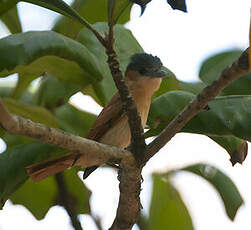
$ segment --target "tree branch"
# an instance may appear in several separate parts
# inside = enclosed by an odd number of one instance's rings
[[[77,215],[75,208],[75,204],[76,200],[69,192],[65,183],[64,177],[62,173],[59,173],[55,175],[56,182],[58,186],[59,190],[58,196],[59,200],[59,205],[61,205],[64,207],[68,214],[71,220],[72,226],[73,226],[75,230],[82,230],[82,227]]]
[[[107,43],[105,47],[108,58],[108,64],[114,81],[119,93],[123,109],[127,116],[130,129],[131,133],[131,150],[139,164],[142,160],[146,147],[143,126],[142,128],[141,118],[138,112],[136,105],[124,80],[123,75],[120,69],[120,65],[113,45],[114,44],[113,31],[113,26],[112,22],[109,26],[109,33],[107,39],[106,38]]]
[[[58,146],[83,155],[86,165],[82,165],[85,167],[89,167],[95,165],[101,165],[108,162],[111,163],[119,163],[124,157],[132,155],[129,151],[124,150],[114,147],[103,144],[68,133],[58,129],[47,127],[41,124],[33,122],[32,121],[19,116],[11,115],[6,108],[0,99],[0,123],[6,131],[15,135],[21,135],[33,138],[38,140],[44,142]]]
[[[142,125],[141,118],[138,112],[136,105],[124,80],[123,75],[120,69],[120,65],[118,60],[117,55],[114,49],[114,24],[112,20],[109,23],[109,33],[106,39],[107,43],[105,47],[108,58],[108,62],[111,73],[114,81],[119,93],[123,109],[127,116],[131,134],[131,145],[130,145],[134,158],[130,156],[121,161],[122,170],[120,170],[119,175],[120,185],[119,183],[120,195],[119,202],[117,210],[116,216],[110,230],[127,230],[131,229],[136,222],[140,212],[141,205],[140,201],[141,181],[142,161],[144,157],[146,149],[146,145],[144,135],[144,131]]]
[[[190,104],[185,107],[181,113],[176,116],[162,132],[158,137],[147,146],[147,150],[146,157],[144,161],[146,162],[160,150],[172,137],[184,127],[191,118],[200,112],[208,103],[210,101],[216,97],[220,92],[224,88],[232,82],[244,74],[249,70],[249,57],[248,59],[249,51],[248,47],[242,54],[237,61],[234,62],[231,66],[226,68],[221,74],[219,78],[210,85],[204,88]]]
[[[141,189],[141,169],[137,167],[137,164],[135,160],[132,156],[128,156],[130,157],[125,158],[121,161],[122,169],[124,170],[120,170],[119,174],[120,186],[119,184],[120,194],[119,203],[115,219],[110,229],[111,230],[127,230],[131,229],[136,222],[140,212],[141,206],[139,197]]]

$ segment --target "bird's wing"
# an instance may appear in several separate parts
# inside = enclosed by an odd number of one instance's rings
[[[117,92],[112,98],[109,103],[105,106],[99,115],[91,128],[87,134],[86,138],[91,139],[97,141],[103,136],[112,125],[112,124],[116,123],[116,120],[122,115],[123,111],[119,94]]]

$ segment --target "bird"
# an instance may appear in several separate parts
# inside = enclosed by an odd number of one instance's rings
[[[166,72],[162,68],[162,61],[156,56],[145,53],[136,53],[130,57],[130,61],[126,68],[124,80],[127,85],[141,117],[142,127],[144,128],[146,124],[152,97],[153,95],[159,88],[163,78],[167,76]],[[131,138],[131,134],[127,116],[123,110],[121,100],[118,92],[117,92],[99,114],[96,120],[88,132],[85,138],[90,139],[105,144],[123,149],[130,145]],[[25,168],[33,181],[39,181],[49,176],[53,175],[73,166],[78,165],[80,166],[85,164],[80,154],[75,153],[71,153],[58,158],[37,163],[31,165]],[[92,166],[86,168],[84,172],[83,179],[86,179],[98,166]]]

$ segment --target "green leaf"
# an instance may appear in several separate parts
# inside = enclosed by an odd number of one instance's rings
[[[184,107],[195,97],[194,94],[188,92],[182,91],[170,91],[170,92],[163,94],[152,101],[149,113],[148,120],[148,125],[152,128],[156,128],[159,124],[163,126],[163,125],[167,125],[179,112],[181,112]]]
[[[25,184],[20,187],[10,198],[13,204],[19,204],[24,206],[33,214],[36,219],[40,220],[44,218],[50,208],[58,204],[58,197],[59,189],[54,177],[49,177],[39,182],[34,182],[28,179]],[[67,170],[63,173],[64,177],[65,184],[67,188],[69,193],[74,199],[75,209],[78,214],[85,214],[90,213],[89,201],[90,197],[90,191],[86,188],[84,184],[78,176],[76,170]]]
[[[234,51],[225,52],[215,55],[205,60],[202,64],[200,68],[199,75],[200,78],[204,83],[209,84],[213,82],[213,80],[217,79],[222,71],[228,66],[232,64],[234,61],[238,59],[242,52],[241,50],[232,50]]]
[[[73,106],[69,104],[66,104],[56,109],[55,114],[56,118],[60,128],[68,132],[81,136],[85,136],[88,131],[91,127],[93,123],[96,119],[96,115],[80,110]]]
[[[234,50],[232,51],[224,52],[213,56],[205,60],[202,64],[199,75],[201,79],[204,83],[208,85],[209,84],[214,80],[216,80],[224,69],[238,59],[242,52],[241,50]],[[250,86],[251,82],[251,73],[249,72],[244,75],[233,82],[225,88],[223,90],[221,94],[222,95],[249,95],[251,94],[251,90]]]
[[[32,139],[24,136],[18,136],[11,134],[7,132],[3,129],[0,129],[0,136],[3,141],[4,141],[7,146],[7,148],[8,148],[18,145],[30,142],[32,141]]]
[[[49,158],[49,157],[53,152],[53,155],[66,152],[58,147],[42,143],[34,142],[32,143],[22,144],[9,148],[4,152],[0,154],[0,209],[4,205],[5,201],[29,178],[26,172],[25,167],[39,161],[41,161]]]
[[[179,81],[178,86],[179,84],[179,89],[183,91],[186,91],[194,94],[198,94],[202,89],[206,87],[206,84],[202,82],[187,82]]]
[[[0,89],[0,96],[1,98],[10,97],[11,94],[13,90],[13,87],[6,85],[8,86],[3,86],[5,85],[1,84]]]
[[[74,94],[78,92],[81,88],[81,86],[80,85],[68,83],[64,81],[62,81],[58,79],[57,78],[47,74],[48,75],[44,76],[40,83],[40,85],[38,89],[35,93],[34,98],[35,104],[46,107],[46,108],[51,109],[55,108],[68,102],[69,98]]]
[[[22,97],[22,95],[26,89],[27,89],[31,82],[40,76],[38,76],[31,74],[32,75],[25,74],[25,76],[23,76],[20,74],[19,74],[15,89],[14,88],[11,96],[11,97],[15,99],[18,99]]]
[[[232,135],[240,138],[246,140],[251,140],[251,134],[250,129],[251,121],[250,116],[251,100],[251,96],[221,96],[210,102],[209,105],[210,110],[208,111],[205,110],[201,112],[186,125],[184,131],[188,130],[192,132],[196,130],[197,133],[211,134],[214,135],[227,136]]]
[[[251,82],[251,73],[250,71],[244,75],[236,80],[230,84],[225,88],[223,89],[222,94],[223,95],[251,95],[251,86],[250,88]]]
[[[72,170],[65,170],[63,174],[64,174],[64,178],[69,192],[75,199],[75,209],[78,215],[79,214],[90,214],[90,206],[89,201],[90,203],[90,197],[91,193],[88,189],[84,184],[77,174],[77,171],[74,169],[70,169]]]
[[[107,14],[105,10],[103,10],[107,8],[107,4],[108,0],[75,0],[72,5],[72,9],[73,8],[82,16],[91,23],[93,24],[99,22],[104,22],[108,20]],[[60,17],[56,23],[53,29],[53,30],[72,38],[75,38],[78,33],[82,28],[80,24],[74,22],[68,18],[64,17]],[[131,6],[127,7],[119,18],[118,23],[123,24],[129,21],[130,17]],[[124,5],[125,0],[120,0],[117,9],[122,11],[123,3]]]
[[[215,136],[234,136],[246,140],[251,140],[251,132],[249,127],[251,127],[251,96],[222,96],[215,99],[209,103],[209,110],[203,110],[196,116],[190,120],[188,124],[184,127],[182,131]],[[147,134],[156,135],[187,105],[195,96],[190,93],[182,91],[171,91],[153,100],[149,115],[148,123],[152,130]]]
[[[22,29],[18,14],[16,5],[15,7],[14,7],[10,9],[6,12],[0,16],[0,18],[4,23],[7,27],[11,33],[18,33],[22,32]],[[1,7],[1,3],[0,5]]]
[[[41,123],[50,127],[58,127],[57,123],[55,119],[51,113],[43,107],[26,105],[19,103],[13,99],[9,98],[5,98],[3,99],[2,99],[5,105],[11,113],[24,117],[38,123]]]
[[[33,215],[37,220],[39,220],[43,219],[51,207],[55,205],[55,200],[57,193],[57,187],[55,183],[55,179],[53,177],[49,177],[39,182],[34,182],[29,179],[13,194],[10,198],[13,204],[17,204],[22,205],[28,209]]]
[[[2,86],[1,88],[0,86],[0,96],[1,98],[6,98],[7,101],[6,103],[7,107],[9,102],[10,109],[12,107],[20,112],[17,113],[22,114],[29,114],[28,117],[32,119],[34,119],[34,117],[37,117],[37,113],[36,113],[31,109],[30,111],[30,108],[35,108],[31,107],[24,106],[24,102],[26,106],[28,104],[29,104],[30,100],[33,96],[32,94],[27,91],[22,95],[18,101],[8,98],[5,97],[11,97],[14,88],[12,87],[6,87]],[[9,133],[4,130],[4,129],[0,128],[0,136],[4,141],[6,143],[7,147],[9,147],[20,144],[26,143],[31,141],[31,139],[27,137],[23,136],[17,136]],[[56,121],[55,120],[50,113],[42,108],[36,107],[37,108],[39,112],[38,113],[42,112],[43,116],[45,116],[38,120],[40,123],[45,122],[54,126],[57,127]],[[47,119],[54,122],[53,124],[49,123],[48,123],[46,119]],[[4,84],[8,85],[8,81],[7,84],[6,83]],[[15,113],[15,110],[11,110],[14,111]],[[28,112],[27,110],[28,107]]]
[[[51,31],[45,31],[41,32],[28,32],[20,34],[11,35],[0,40],[0,77],[4,77],[17,72],[23,76],[28,75],[41,76],[45,71],[64,80],[74,83],[83,85],[83,86],[95,81],[102,79],[102,74],[99,68],[98,60],[81,44],[71,39]]]
[[[151,201],[149,220],[149,230],[161,230],[165,229],[186,230],[194,230],[191,218],[187,209],[179,193],[171,183],[169,180],[163,180],[160,175],[154,175],[153,180],[154,180],[153,185],[153,191]]]
[[[57,12],[70,18],[75,20],[81,24],[87,26],[87,27],[91,27],[91,25],[84,19],[73,9],[63,1],[61,0],[52,0],[54,1],[48,0],[22,0],[22,1],[34,4],[51,10]]]
[[[114,11],[112,12],[111,13],[108,7],[108,17],[109,15],[109,14],[113,13],[113,17],[114,24],[118,22],[120,18],[126,10],[131,8],[132,4],[129,0],[115,0],[115,6]],[[110,2],[113,2],[114,0],[110,0]]]
[[[4,0],[0,1],[0,17],[8,11],[17,4],[18,0]]]
[[[105,50],[92,33],[86,29],[83,29],[79,34],[78,41],[85,45],[100,61],[100,64],[104,78],[102,81],[93,84],[93,88],[95,93],[95,96],[92,94],[89,95],[95,98],[96,95],[99,99],[97,102],[101,101],[103,106],[107,103],[114,94],[116,90],[109,68],[107,64],[107,56]],[[143,50],[137,41],[129,30],[124,28],[122,25],[116,25],[114,29],[115,38],[115,42],[114,46],[119,58],[121,70],[124,74],[131,55],[139,52],[143,52]],[[106,23],[98,23],[93,26],[97,31],[103,34],[108,31],[108,27]],[[86,94],[90,92],[88,91]]]
[[[185,171],[190,172],[202,177],[204,179],[208,181],[217,191],[222,199],[224,203],[225,209],[228,216],[231,220],[234,220],[234,218],[239,208],[243,203],[243,200],[237,188],[229,177],[218,169],[210,165],[206,164],[197,164],[186,167],[177,170],[171,171],[171,173],[175,173],[181,171]]]

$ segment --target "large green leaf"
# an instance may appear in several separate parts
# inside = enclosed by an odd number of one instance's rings
[[[247,140],[251,140],[251,132],[249,127],[251,127],[251,109],[251,96],[222,96],[215,99],[209,103],[209,110],[204,110],[192,119],[189,122],[183,129],[183,131],[208,135],[227,136],[235,136]],[[149,115],[148,124],[153,130],[149,132],[153,133],[156,131],[155,135],[156,135],[195,97],[193,94],[183,91],[171,91],[153,100]]]
[[[10,198],[14,205],[15,204],[19,204],[24,206],[33,214],[35,218],[39,220],[44,218],[46,214],[52,206],[54,206],[57,193],[57,187],[55,183],[55,179],[53,177],[49,177],[39,182],[34,182],[29,179],[13,194]]]
[[[188,123],[181,131],[207,135],[228,152],[231,158],[230,160],[233,165],[238,162],[241,163],[245,160],[247,153],[247,144],[245,140],[251,140],[251,133],[249,127],[251,120],[250,121],[251,96],[221,96],[209,103],[209,110],[203,110],[198,115],[191,119]],[[171,91],[153,100],[148,119],[148,125],[150,126],[150,130],[145,135],[146,137],[155,136],[159,134],[168,124],[195,96],[191,93],[183,91]]]
[[[102,103],[103,106],[108,102],[116,90],[107,62],[107,56],[105,50],[92,33],[86,29],[82,29],[78,37],[78,41],[85,45],[100,61],[101,68],[103,72],[104,79],[102,81],[98,82],[93,85],[94,91],[96,95]],[[124,73],[125,71],[131,55],[139,52],[143,52],[143,50],[137,41],[129,30],[124,28],[122,25],[115,25],[115,49],[118,55],[121,69]],[[96,30],[103,34],[108,31],[108,27],[106,23],[98,23],[93,26]]]
[[[37,91],[35,92],[34,97],[35,104],[38,105],[46,107],[46,108],[53,109],[68,102],[69,98],[74,94],[78,92],[81,88],[81,86],[76,84],[69,83],[64,81],[61,81],[55,77],[51,76],[53,75],[48,75],[44,76],[40,83],[40,85]]]
[[[27,180],[28,176],[26,172],[25,167],[33,163],[47,159],[48,159],[51,154],[61,153],[66,151],[58,148],[58,147],[42,143],[34,142],[25,144],[17,145],[7,149],[6,151],[0,154],[0,208],[2,207],[7,199]]]
[[[58,193],[60,192],[54,177],[50,177],[38,182],[34,182],[28,179],[25,184],[20,187],[10,198],[13,204],[20,204],[26,207],[38,220],[43,219],[51,207],[58,204]],[[85,186],[81,179],[77,175],[75,170],[67,170],[62,174],[64,179],[66,187],[69,193],[72,197],[74,202],[75,210],[78,214],[85,214],[90,212],[89,202],[90,194],[89,190]]]
[[[119,19],[122,15],[127,9],[128,8],[132,6],[132,2],[128,0],[107,0],[107,9],[108,21],[112,23],[112,24],[116,24],[117,23]]]
[[[8,82],[9,81],[5,82],[1,84],[7,86],[1,86],[0,89],[0,97],[2,98],[6,98],[5,102],[8,107],[8,104],[11,111],[15,113],[16,109],[18,114],[28,114],[29,119],[34,119],[39,114],[38,118],[38,122],[42,123],[44,122],[48,124],[56,127],[57,125],[55,120],[50,113],[43,108],[39,107],[35,107],[36,108],[34,111],[34,107],[28,107],[23,104],[25,103],[26,105],[30,103],[29,102],[32,96],[32,94],[26,91],[18,101],[13,100],[9,98],[12,94],[14,88],[9,86]],[[4,130],[4,129],[0,128],[0,136],[4,141],[6,143],[7,147],[13,146],[18,144],[22,144],[31,141],[31,139],[23,136],[17,136],[9,133]],[[40,116],[41,112],[43,116],[41,118]],[[10,108],[14,108],[14,110],[13,110]],[[52,123],[53,120],[53,125]]]
[[[15,98],[14,94],[16,87],[13,86],[17,83],[11,80],[10,81],[6,80],[5,80],[1,82],[0,91],[0,97],[3,98],[10,97],[17,100],[20,104],[21,103],[28,105],[34,105],[33,102],[33,93],[29,90],[24,91],[22,94],[17,96],[17,98]]]
[[[105,10],[107,6],[107,1],[109,0],[75,0],[72,5],[73,8],[82,16],[91,23],[93,24],[97,22],[102,22],[107,21],[107,15]],[[75,38],[80,29],[82,28],[80,24],[74,22],[68,18],[64,17],[60,17],[58,21],[56,23],[53,29],[53,30],[63,34],[70,37]],[[129,6],[123,13],[117,22],[123,24],[130,20],[130,14],[131,6]],[[119,6],[116,11],[118,11],[122,10],[123,4],[119,4]],[[124,4],[125,0],[122,1],[120,0]]]
[[[160,132],[159,128],[164,128],[178,113],[182,111],[182,109],[196,96],[193,94],[188,92],[182,91],[170,91],[170,92],[163,94],[156,98],[152,101],[149,113],[148,120],[148,124],[152,129],[153,133],[154,129],[158,129],[158,132],[154,135],[156,135]]]
[[[58,127],[57,123],[55,119],[51,113],[43,107],[26,105],[19,103],[15,100],[10,98],[5,98],[3,99],[2,99],[5,105],[11,113],[24,117],[38,123],[41,123],[51,127]]]
[[[84,184],[77,174],[77,170],[75,169],[70,169],[72,170],[68,170],[64,171],[63,175],[64,175],[65,184],[68,190],[70,195],[74,198],[75,198],[75,209],[78,215],[79,214],[90,214],[90,207],[89,202],[91,193],[88,189]]]
[[[155,175],[153,178],[154,182],[153,183],[153,191],[151,201],[148,229],[151,230],[176,229],[174,230],[194,230],[191,218],[187,209],[179,193],[171,183],[170,180],[163,180],[160,175]]]
[[[3,141],[4,141],[7,146],[7,148],[8,148],[18,145],[30,142],[32,141],[32,139],[24,136],[18,136],[11,134],[7,132],[1,128],[0,129],[0,136]]]
[[[251,73],[250,71],[244,75],[233,82],[222,91],[222,95],[251,95]]]
[[[4,77],[16,72],[23,76],[28,75],[41,76],[45,71],[64,80],[74,83],[84,85],[94,82],[102,78],[102,74],[99,68],[99,62],[83,45],[71,39],[51,31],[45,31],[41,32],[28,32],[20,34],[11,35],[0,40],[0,77]]]
[[[178,83],[180,91],[181,90],[186,91],[194,94],[198,94],[205,86],[206,88],[206,84],[202,82],[187,82],[179,81]]]
[[[13,7],[15,6],[18,1],[19,0],[1,0],[0,3],[0,17],[8,11]]]
[[[25,74],[25,76],[22,76],[22,74],[19,74],[18,79],[16,83],[16,85],[12,92],[11,98],[18,99],[22,98],[23,94],[27,94],[27,91],[25,91],[30,85],[30,83],[38,77],[38,76],[31,74]]]
[[[177,170],[171,171],[169,174],[175,173],[181,171],[185,171],[190,172],[202,177],[203,178],[209,182],[217,191],[222,199],[224,203],[225,209],[228,216],[231,220],[233,220],[239,208],[243,203],[243,200],[237,188],[229,177],[218,169],[210,165],[206,164],[196,164],[194,165],[188,166]]]
[[[7,85],[1,84],[0,89],[0,96],[1,98],[10,97],[11,94],[13,90],[13,87]]]
[[[57,12],[70,18],[73,19],[83,25],[90,27],[90,24],[83,18],[72,8],[68,5],[62,0],[52,0],[54,1],[48,0],[20,0],[22,1],[34,4],[39,6],[44,7],[53,11]]]
[[[234,50],[232,51],[224,52],[213,56],[205,60],[202,64],[200,70],[199,75],[201,79],[205,84],[209,84],[214,80],[216,80],[224,69],[238,59],[242,52],[241,50]],[[244,75],[233,82],[222,91],[221,95],[250,95],[251,93],[251,73],[249,72]]]
[[[76,135],[83,136],[86,134],[96,119],[96,115],[80,110],[73,106],[69,104],[66,104],[56,109],[55,114],[55,116],[60,127],[62,129]]]
[[[9,98],[3,98],[2,100],[7,107],[9,111],[13,114],[21,116],[31,120],[38,123],[41,123],[48,126],[53,127],[58,127],[58,126],[57,122],[53,116],[49,111],[42,107],[37,106],[33,106],[21,103],[13,99]],[[8,147],[14,146],[20,144],[26,143],[31,141],[32,139],[22,136],[17,136],[4,131],[5,130],[1,129],[0,136],[5,142]]]
[[[11,33],[18,33],[22,32],[22,29],[18,14],[16,5],[15,7],[14,7],[10,9],[2,15],[0,13],[0,18],[4,23],[7,27]],[[0,6],[1,8],[1,3]]]
[[[232,64],[234,61],[238,59],[242,52],[241,50],[232,50],[234,51],[225,52],[215,55],[205,60],[202,64],[200,68],[199,75],[200,78],[204,83],[209,84],[213,82],[213,80],[217,79],[218,78],[220,73],[228,66]]]

